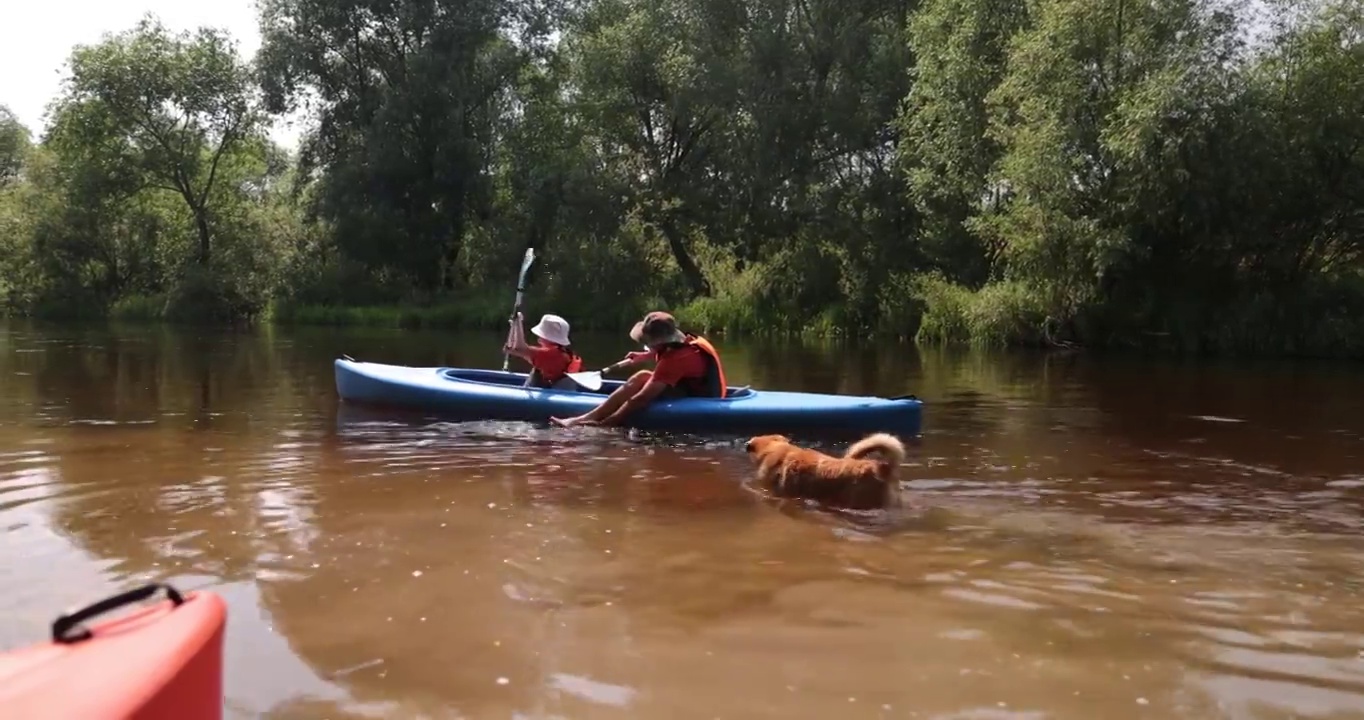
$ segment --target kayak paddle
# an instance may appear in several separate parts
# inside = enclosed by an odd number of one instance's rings
[[[521,264],[518,278],[517,289],[511,318],[515,319],[516,315],[520,310],[522,306],[525,284],[528,272],[534,260],[535,256],[534,247],[529,247],[526,251]],[[504,360],[502,368],[503,373],[509,371],[509,354],[504,353]]]
[[[603,381],[603,375],[635,362],[627,359],[597,371],[589,371],[573,373],[568,373],[565,375],[587,391],[595,392],[601,388]]]

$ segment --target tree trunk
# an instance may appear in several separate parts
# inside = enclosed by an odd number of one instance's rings
[[[199,242],[197,255],[198,263],[202,266],[207,267],[209,263],[211,250],[210,233],[207,217],[207,211],[200,208],[193,209]]]
[[[670,249],[683,274],[688,285],[694,294],[701,297],[709,297],[712,293],[710,285],[688,251],[683,238],[671,220],[665,220],[660,226],[667,240]]]
[[[452,216],[446,222],[447,239],[441,252],[441,256],[437,266],[436,284],[430,289],[450,291],[455,290],[459,263],[463,243],[464,223],[458,216]]]

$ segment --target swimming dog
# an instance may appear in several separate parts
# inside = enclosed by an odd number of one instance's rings
[[[750,438],[745,449],[756,465],[759,483],[776,496],[809,499],[840,508],[862,510],[883,508],[899,504],[898,485],[899,468],[905,457],[905,450],[901,441],[890,434],[876,433],[860,440],[849,448],[841,458],[794,445],[787,437],[780,435],[766,435]],[[867,456],[880,453],[879,459]]]

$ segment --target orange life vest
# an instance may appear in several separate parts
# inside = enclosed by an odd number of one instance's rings
[[[703,337],[685,332],[686,344],[694,346],[701,350],[707,359],[707,371],[704,377],[691,384],[692,389],[702,396],[724,398],[727,393],[727,383],[718,352],[712,344]]]
[[[564,352],[569,356],[570,360],[563,374],[582,372],[583,362],[581,357],[571,351],[565,349]],[[559,378],[554,379],[556,383],[558,379],[562,379],[562,374]]]

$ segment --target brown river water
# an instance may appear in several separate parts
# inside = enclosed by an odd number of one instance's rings
[[[965,720],[1236,718],[1364,718],[1364,367],[1341,364],[1219,364],[1065,355],[975,355],[890,347],[851,348],[721,342],[733,383],[811,391],[918,395],[926,401],[925,427],[904,470],[905,510],[864,516],[775,506],[746,488],[749,467],[737,438],[642,436],[602,429],[561,430],[521,423],[453,423],[342,406],[335,397],[331,361],[339,352],[386,363],[497,366],[497,335],[268,329],[249,333],[160,329],[46,329],[0,325],[0,648],[40,641],[59,611],[153,579],[220,593],[229,604],[225,667],[229,718],[926,718]],[[632,349],[626,338],[594,337],[580,343],[592,366]]]

